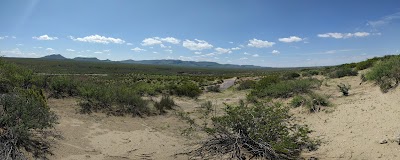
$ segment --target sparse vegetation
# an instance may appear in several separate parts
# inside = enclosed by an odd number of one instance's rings
[[[306,99],[302,96],[298,95],[294,97],[293,98],[290,103],[291,106],[294,107],[299,107],[303,105],[306,101]]]
[[[242,82],[241,82],[237,88],[238,90],[242,90],[251,89],[255,87],[256,83],[255,81],[251,80],[246,80]]]
[[[339,90],[343,95],[344,96],[348,96],[349,95],[349,91],[351,87],[350,85],[341,83],[338,85],[337,85],[339,89]]]
[[[220,92],[220,85],[210,85],[212,86],[208,86],[207,89],[208,92]]]
[[[310,112],[317,112],[321,110],[321,107],[326,107],[331,105],[331,103],[329,102],[327,97],[316,93],[311,93],[309,94],[308,95],[309,99],[306,99],[306,106]]]
[[[205,141],[200,148],[192,152],[196,156],[200,156],[204,158],[220,155],[231,154],[231,157],[237,159],[243,159],[247,157],[255,157],[269,159],[297,159],[300,153],[304,149],[312,150],[316,148],[317,143],[308,137],[309,129],[304,126],[294,124],[290,121],[290,117],[288,108],[284,107],[280,104],[273,104],[265,106],[261,104],[255,104],[255,106],[247,107],[242,104],[238,106],[227,106],[225,116],[211,118],[215,127],[209,131],[211,138]]]
[[[166,110],[170,110],[174,108],[171,107],[175,106],[175,103],[173,99],[168,95],[163,95],[160,101],[161,102],[155,102],[154,105],[156,107],[160,114],[165,114],[166,112]]]
[[[400,81],[400,56],[395,56],[397,57],[391,57],[384,61],[380,61],[376,63],[368,73],[366,73],[365,77],[369,80],[374,81],[379,85],[382,91],[383,92],[387,92],[389,89],[397,87]]]

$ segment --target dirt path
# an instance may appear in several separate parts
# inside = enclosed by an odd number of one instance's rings
[[[320,112],[315,114],[302,113],[300,116],[305,124],[308,124],[313,131],[313,136],[323,139],[323,143],[317,151],[304,154],[307,156],[313,156],[324,159],[400,159],[400,145],[393,141],[400,135],[400,125],[399,121],[400,109],[400,88],[385,94],[381,93],[378,87],[370,83],[359,85],[360,81],[360,77],[345,77],[345,78],[329,80],[327,86],[323,86],[320,92],[330,95],[332,95],[331,99],[335,105],[333,112],[331,113]],[[336,85],[340,83],[347,83],[351,85],[350,96],[344,98],[338,90]],[[378,143],[385,140],[389,142],[384,144]]]
[[[222,91],[227,89],[232,86],[233,86],[237,78],[238,77],[233,77],[235,78],[225,79],[224,81],[220,86],[220,90],[222,90]]]

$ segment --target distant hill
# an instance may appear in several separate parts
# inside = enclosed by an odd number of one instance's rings
[[[99,60],[98,58],[94,57],[76,57],[72,59],[70,59],[66,58],[59,54],[54,54],[52,55],[45,56],[40,58],[42,59],[46,59],[63,60],[73,60],[77,61],[94,62],[105,62],[114,63],[135,64],[141,64],[156,65],[160,65],[188,67],[192,67],[211,68],[236,68],[241,69],[239,68],[248,69],[262,68],[266,68],[268,67],[263,67],[251,65],[244,65],[224,64],[220,64],[215,62],[199,61],[200,62],[193,61],[171,60],[138,60],[140,61],[133,60],[113,61],[106,59],[108,60]]]
[[[48,55],[40,58],[45,59],[49,59],[60,60],[64,60],[68,59],[59,54],[51,54],[53,55]]]
[[[199,61],[201,62],[192,61],[172,60],[142,60],[138,61],[132,60],[123,60],[125,61],[120,61],[120,63],[137,64],[141,64],[160,65],[166,65],[179,66],[196,67],[215,68],[263,68],[263,67],[251,65],[242,65],[224,64],[220,64],[215,62]]]

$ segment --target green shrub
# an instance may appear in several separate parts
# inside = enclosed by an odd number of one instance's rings
[[[2,95],[0,101],[0,159],[25,159],[23,152],[19,149],[23,148],[27,151],[32,153],[36,158],[44,158],[47,153],[49,153],[49,143],[45,140],[45,135],[53,133],[49,129],[56,123],[57,117],[50,109],[46,104],[43,93],[39,90],[30,89],[24,90],[18,88],[18,92]]]
[[[368,59],[368,60],[357,63],[355,68],[358,70],[362,70],[372,67],[375,61],[376,60],[370,59]]]
[[[256,83],[255,81],[251,80],[246,80],[242,82],[241,82],[237,88],[238,90],[242,90],[251,89],[255,87]]]
[[[278,98],[286,98],[291,97],[296,94],[309,93],[311,90],[320,86],[320,82],[316,79],[301,79],[297,80],[292,80],[282,81],[275,84],[271,84],[266,86],[258,85],[257,84],[257,88],[250,93],[250,95],[253,95],[259,98],[267,97]]]
[[[298,95],[296,96],[291,100],[290,105],[293,107],[299,107],[303,105],[306,101],[307,100],[303,97]]]
[[[305,126],[298,125],[290,122],[289,108],[277,104],[266,106],[260,104],[250,107],[245,107],[243,102],[241,106],[227,106],[226,111],[226,115],[212,118],[213,128],[208,131],[211,138],[204,142],[202,146],[193,152],[197,156],[201,156],[204,158],[209,158],[205,156],[214,156],[219,155],[232,154],[231,158],[241,159],[244,157],[256,157],[266,159],[295,159],[299,158],[301,150],[306,148],[310,150],[315,149],[317,143],[308,137],[309,129]]]
[[[166,112],[166,110],[168,110],[172,109],[173,106],[175,106],[175,103],[171,97],[167,95],[163,95],[160,101],[161,102],[155,102],[154,106],[158,109],[160,114],[165,114]]]
[[[173,93],[179,96],[183,96],[192,97],[190,98],[198,97],[202,92],[198,86],[194,83],[189,81],[185,82],[182,83],[184,84],[179,85],[175,85],[170,87]]]
[[[282,79],[287,80],[292,80],[297,78],[300,77],[300,74],[299,74],[295,72],[288,72],[290,73],[286,73],[282,75]]]
[[[306,106],[309,110],[311,112],[318,112],[321,108],[322,106],[326,107],[331,105],[331,104],[328,99],[324,96],[316,93],[311,93],[308,95],[309,97],[310,98],[306,99]]]
[[[78,92],[77,88],[77,84],[73,78],[65,76],[58,76],[51,78],[49,88],[51,95],[49,96],[56,98],[62,98],[68,96],[77,96]]]
[[[220,85],[210,85],[212,86],[208,86],[207,89],[208,92],[220,92]]]
[[[337,68],[330,72],[328,75],[330,78],[339,78],[347,76],[357,76],[358,72],[353,70],[352,68],[342,67],[338,67],[340,68]]]
[[[365,77],[369,80],[375,81],[380,87],[383,92],[387,92],[390,89],[395,87],[399,84],[400,80],[400,56],[395,56],[397,57],[391,57],[385,60],[377,62],[368,73],[366,73]]]
[[[347,84],[340,83],[340,84],[336,86],[338,86],[340,93],[341,91],[344,96],[348,96],[349,95],[349,91],[351,87],[350,85],[345,85]]]

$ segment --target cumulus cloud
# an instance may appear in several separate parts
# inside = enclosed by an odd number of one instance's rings
[[[0,56],[11,57],[38,57],[41,55],[36,54],[38,53],[30,52],[26,53],[21,51],[19,48],[14,48],[16,49],[8,50],[1,50],[0,52]]]
[[[365,37],[371,35],[371,34],[367,32],[363,32],[347,33],[342,33],[332,32],[330,33],[318,34],[318,37],[325,38],[330,38],[341,39],[345,39],[355,37]]]
[[[70,52],[74,52],[76,50],[70,49],[66,49],[66,51]]]
[[[131,43],[126,43],[126,45],[130,46],[134,44]]]
[[[33,39],[40,40],[56,40],[59,38],[57,37],[51,37],[47,35],[41,35],[43,36],[36,37],[32,37]]]
[[[190,50],[197,50],[201,51],[199,50],[209,49],[213,48],[213,45],[212,45],[207,42],[203,40],[201,40],[195,39],[194,41],[188,40],[183,41],[183,47],[188,48]]]
[[[99,51],[97,51],[93,53],[97,54],[102,54],[104,52]]]
[[[279,54],[281,53],[277,50],[274,50],[270,53],[275,54]]]
[[[167,49],[163,51],[167,52],[172,53],[173,53],[173,50],[169,49]]]
[[[245,57],[241,57],[243,58],[240,58],[240,60],[247,60],[249,58]]]
[[[130,50],[137,52],[146,51],[145,49],[142,49],[138,47],[136,47]]]
[[[75,38],[71,36],[70,35],[70,39],[74,40],[75,41],[85,42],[94,43],[108,44],[110,43],[121,44],[125,43],[125,41],[119,38],[115,38],[102,36],[98,35],[92,35],[81,38]]]
[[[214,49],[216,50],[214,51],[218,51],[216,52],[220,54],[227,53],[231,53],[233,52],[229,49],[219,47]]]
[[[165,45],[161,44],[164,42],[175,44],[179,44],[180,42],[180,40],[176,38],[172,37],[161,38],[159,37],[154,37],[150,38],[147,38],[142,41],[141,45],[143,46],[160,45],[161,47]]]
[[[49,51],[53,51],[55,50],[51,48],[47,48],[44,50]]]
[[[275,43],[276,42],[272,42],[260,40],[253,38],[255,39],[249,40],[248,46],[252,47],[261,48],[265,48],[272,47]]]
[[[251,56],[255,57],[259,57],[259,55],[257,54],[255,54]]]
[[[160,38],[161,41],[170,43],[175,44],[179,44],[180,42],[180,40],[173,37],[167,37],[165,38]]]
[[[246,55],[250,55],[250,53],[245,52],[242,54]]]
[[[240,50],[242,48],[238,47],[233,47],[235,48],[231,48],[231,50]]]
[[[303,40],[302,38],[295,36],[289,36],[291,37],[283,38],[279,38],[279,41],[286,43],[297,42],[299,42]]]
[[[194,52],[194,54],[195,54],[199,55],[203,53],[201,52]]]

